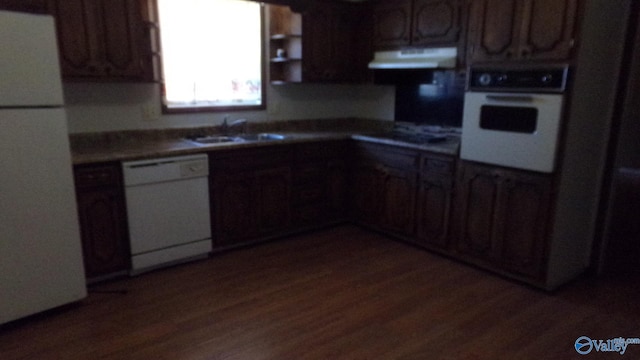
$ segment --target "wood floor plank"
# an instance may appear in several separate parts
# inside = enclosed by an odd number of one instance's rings
[[[574,341],[582,335],[604,340],[619,337],[640,337],[640,289],[635,279],[593,279],[585,277],[551,294],[526,286],[353,226],[344,226],[214,256],[209,259],[95,286],[88,298],[77,305],[46,313],[0,327],[0,359],[231,359],[235,360],[290,359],[586,359],[574,350]],[[629,345],[625,358],[640,358],[640,345]],[[595,359],[604,354],[589,354]]]

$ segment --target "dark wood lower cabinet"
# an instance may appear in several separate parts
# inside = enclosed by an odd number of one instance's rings
[[[212,192],[214,201],[212,203],[212,224],[214,224],[214,235],[213,242],[215,246],[220,247],[230,246],[237,242],[249,239],[257,235],[256,217],[254,216],[255,178],[252,172],[215,176],[212,185]]]
[[[291,225],[291,147],[284,146],[276,148],[243,149],[221,153],[215,152],[210,154],[210,185],[213,244],[217,248],[226,248],[253,242],[287,232]]]
[[[352,219],[355,222],[431,250],[537,285],[544,286],[549,225],[552,208],[553,176],[462,161],[457,166],[455,157],[420,150],[358,141],[324,141],[318,142],[215,151],[210,153],[210,191],[213,243],[218,251]],[[76,166],[75,171],[78,204],[86,271],[89,279],[129,270],[130,260],[124,193],[119,163],[104,163],[90,166]]]
[[[414,235],[415,231],[415,214],[416,182],[417,174],[415,170],[407,169],[397,169],[386,167],[381,170],[381,188],[382,196],[381,221],[379,225],[385,229],[400,234],[410,236]]]
[[[420,173],[417,200],[416,220],[417,232],[416,237],[417,243],[430,249],[449,252],[450,247],[450,222],[453,198],[453,182],[455,166],[455,161],[453,157],[436,155],[427,153],[421,155],[420,166]]]
[[[464,162],[460,166],[457,186],[458,194],[456,206],[457,225],[456,250],[465,258],[486,266],[535,280],[544,278],[545,258],[549,217],[551,209],[552,177],[547,175]]]
[[[76,166],[74,170],[78,210],[85,270],[86,275],[89,281],[128,271],[130,267],[130,255],[125,201],[121,178],[121,172],[119,163],[111,163],[86,166]]]
[[[293,228],[298,229],[312,228],[344,221],[347,213],[347,170],[348,162],[344,157],[348,150],[346,141],[340,140],[296,145],[295,151],[295,159],[293,167],[292,210]]]
[[[351,199],[353,219],[360,223],[385,231],[402,236],[413,236],[415,232],[415,202],[417,190],[418,152],[394,147],[374,144],[356,143],[355,156],[352,172],[352,195]]]

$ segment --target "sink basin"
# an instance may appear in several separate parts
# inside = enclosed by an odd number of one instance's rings
[[[286,136],[281,134],[269,133],[260,133],[256,134],[246,134],[234,136],[215,135],[202,137],[189,138],[186,140],[202,145],[210,144],[229,143],[237,142],[254,141],[267,141],[282,140],[286,138]]]
[[[242,140],[235,137],[225,136],[208,136],[204,137],[200,137],[189,139],[190,141],[202,144],[211,144],[222,143],[233,142],[242,141]]]
[[[278,140],[282,140],[286,138],[286,136],[281,134],[267,133],[260,133],[258,134],[247,134],[238,136],[238,138],[242,139],[246,141],[263,141]]]

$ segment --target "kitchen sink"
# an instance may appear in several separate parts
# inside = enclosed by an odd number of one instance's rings
[[[203,145],[212,144],[229,143],[240,142],[263,141],[268,141],[283,140],[287,137],[285,135],[272,133],[259,133],[257,134],[244,134],[235,136],[213,135],[215,136],[196,137],[188,138],[186,139],[197,144]]]
[[[189,140],[197,143],[206,144],[210,144],[223,143],[241,141],[235,137],[225,136],[205,136],[207,137],[202,137],[190,138]]]
[[[279,140],[283,140],[287,137],[285,135],[272,133],[261,133],[257,134],[246,134],[238,136],[238,138],[240,138],[246,141],[264,141]]]

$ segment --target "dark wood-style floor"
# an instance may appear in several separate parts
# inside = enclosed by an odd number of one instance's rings
[[[640,358],[640,345],[629,345],[625,355],[594,353],[580,356],[574,349],[575,340],[582,335],[604,340],[619,337],[640,337],[640,300],[638,283],[631,280],[583,278],[551,294],[525,286],[352,226],[345,226],[215,256],[210,259],[100,285],[81,304],[27,319],[0,328],[0,359],[425,359],[559,359]]]

